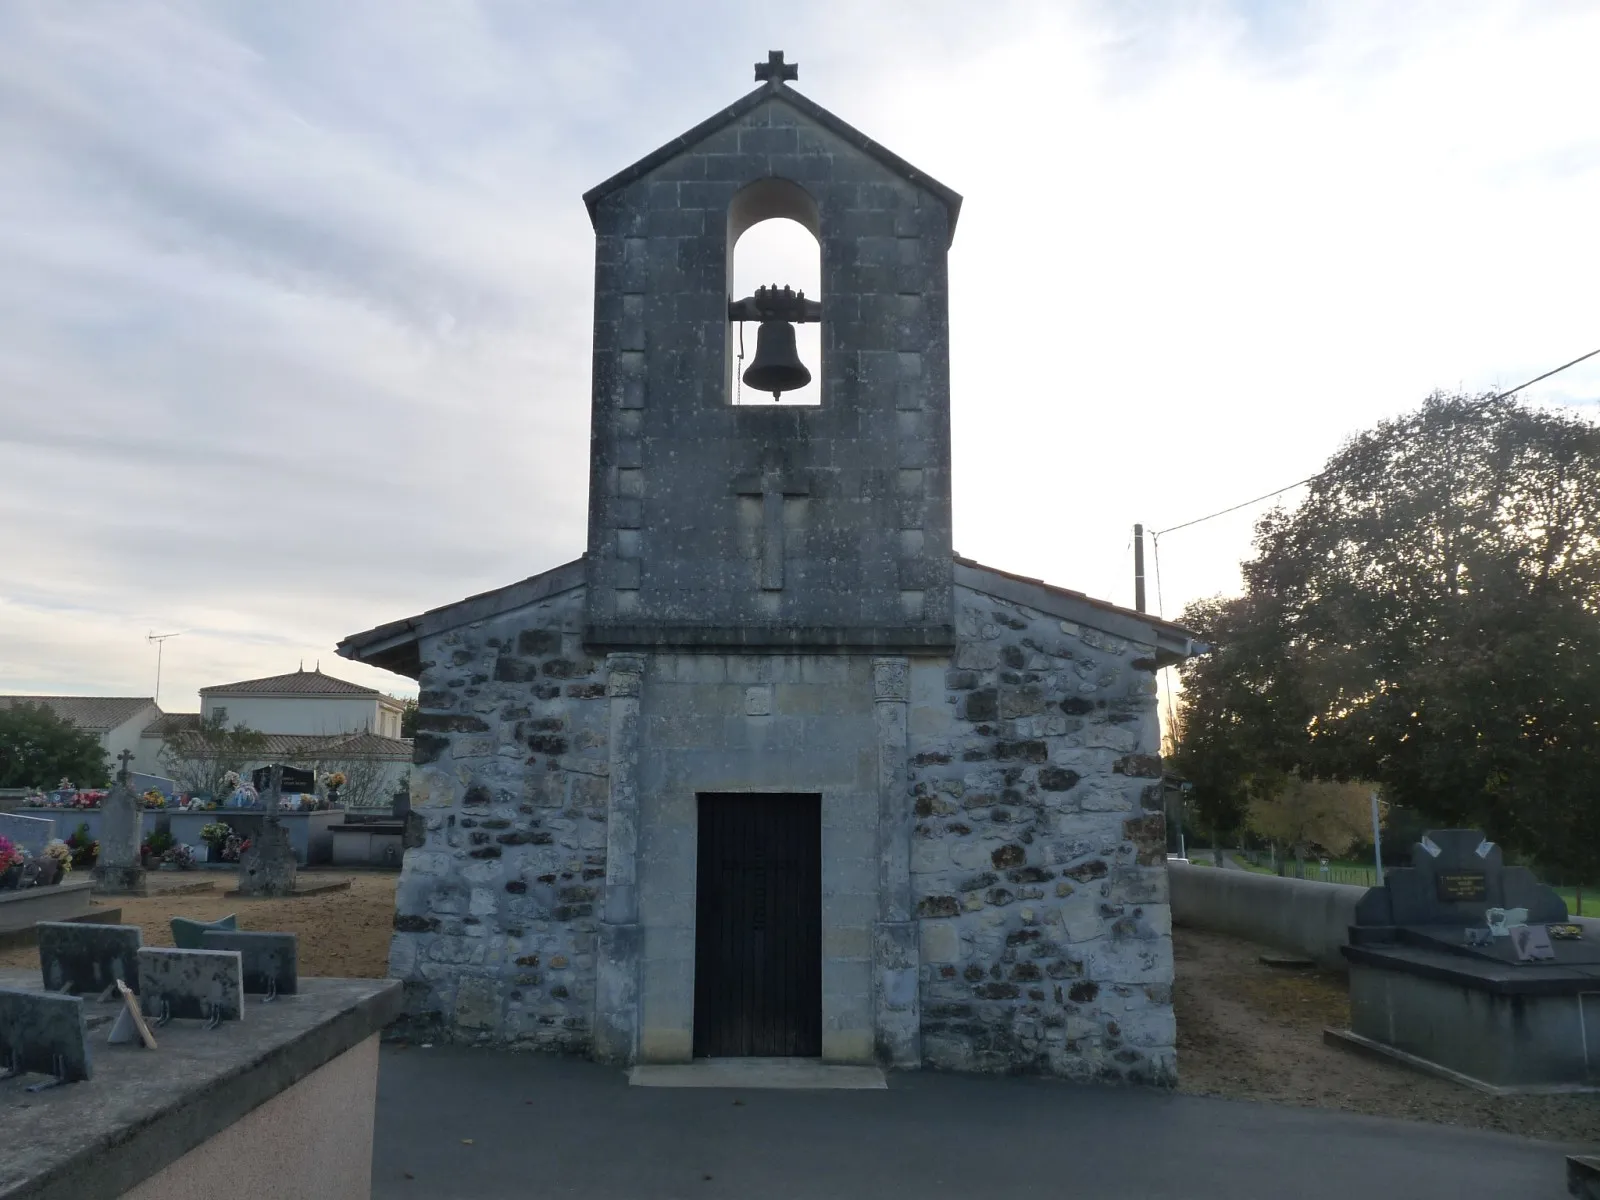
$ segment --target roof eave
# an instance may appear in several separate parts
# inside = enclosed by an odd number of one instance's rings
[[[1210,649],[1185,628],[1159,618],[1089,597],[1085,594],[994,568],[957,556],[954,569],[955,583],[1062,619],[1085,624],[1106,633],[1154,648],[1154,665],[1158,668],[1173,665]]]

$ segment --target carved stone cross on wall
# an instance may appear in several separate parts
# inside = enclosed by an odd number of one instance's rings
[[[129,765],[135,756],[131,751],[124,749],[117,757],[121,765],[117,778],[119,782],[126,783],[130,776]]]
[[[762,500],[763,548],[761,586],[763,590],[781,590],[784,584],[785,540],[785,499],[810,495],[810,483],[799,474],[784,471],[778,466],[769,464],[759,473],[751,473],[735,478],[733,493],[742,496],[759,496]]]

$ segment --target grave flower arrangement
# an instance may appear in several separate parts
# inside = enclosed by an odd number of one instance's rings
[[[152,788],[144,793],[141,798],[144,809],[164,809],[166,805],[166,800],[163,794],[157,790]]]
[[[219,858],[224,862],[238,862],[250,845],[250,839],[242,839],[236,834],[231,834],[222,845]]]
[[[74,863],[74,855],[72,850],[65,841],[58,839],[53,839],[44,846],[43,856],[56,862],[59,874],[63,877],[72,870]]]
[[[182,870],[190,870],[194,868],[196,859],[192,850],[187,844],[175,843],[162,854],[162,862]]]
[[[200,828],[200,838],[209,845],[220,846],[224,844],[232,834],[232,828],[224,822],[217,821],[208,823]]]
[[[0,888],[15,888],[19,880],[25,856],[23,850],[4,836],[0,834]]]
[[[98,858],[98,841],[91,838],[87,822],[82,822],[68,837],[65,843],[71,854],[72,865],[86,869],[94,866]]]

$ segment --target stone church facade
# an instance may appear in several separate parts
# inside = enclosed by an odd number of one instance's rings
[[[510,586],[345,639],[340,652],[419,680],[412,837],[398,893],[390,973],[406,982],[409,1020],[439,1037],[580,1051],[613,1061],[685,1061],[697,1055],[762,1054],[1169,1083],[1175,1079],[1172,970],[1154,671],[1192,649],[1180,628],[955,556],[951,548],[946,259],[961,199],[788,86],[793,68],[774,58],[757,90],[586,195],[597,234],[590,532],[584,557]],[[739,405],[730,402],[732,246],[749,225],[776,215],[797,219],[817,236],[822,258],[820,405]]]

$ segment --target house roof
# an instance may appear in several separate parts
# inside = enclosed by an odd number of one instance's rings
[[[171,738],[181,733],[200,729],[201,713],[169,713],[164,714],[148,725],[141,732],[140,737]]]
[[[585,581],[585,560],[581,558],[506,586],[346,637],[337,646],[339,655],[415,678],[420,678],[419,639],[526,606],[544,598],[582,585]],[[1192,632],[1167,621],[1032,578],[984,566],[972,560],[954,556],[955,583],[1067,620],[1082,622],[1100,630],[1154,648],[1157,664],[1168,665],[1205,650]]]
[[[375,689],[323,674],[318,668],[308,673],[302,669],[291,673],[202,688],[199,693],[203,696],[229,695],[250,696],[325,696],[336,695],[381,697],[382,693]]]
[[[388,761],[411,761],[413,754],[412,742],[407,739],[396,739],[365,732],[353,734],[318,735],[263,734],[259,759],[264,760],[290,760],[316,757],[336,759],[374,759]],[[162,734],[153,734],[148,728],[143,736],[161,736],[180,754],[185,753],[187,741],[198,740],[198,723],[194,726],[177,728]]]
[[[45,696],[0,696],[0,708],[9,708],[19,704],[36,704],[45,706],[58,716],[87,731],[101,733],[110,731],[136,715],[143,709],[156,705],[152,697]]]
[[[774,78],[588,191],[583,198],[593,220],[599,201],[611,193],[636,181],[768,100],[785,104],[878,162],[897,175],[936,196],[947,207],[949,236],[952,240],[962,201],[960,194],[934,179],[815,102],[790,88],[782,79]]]

